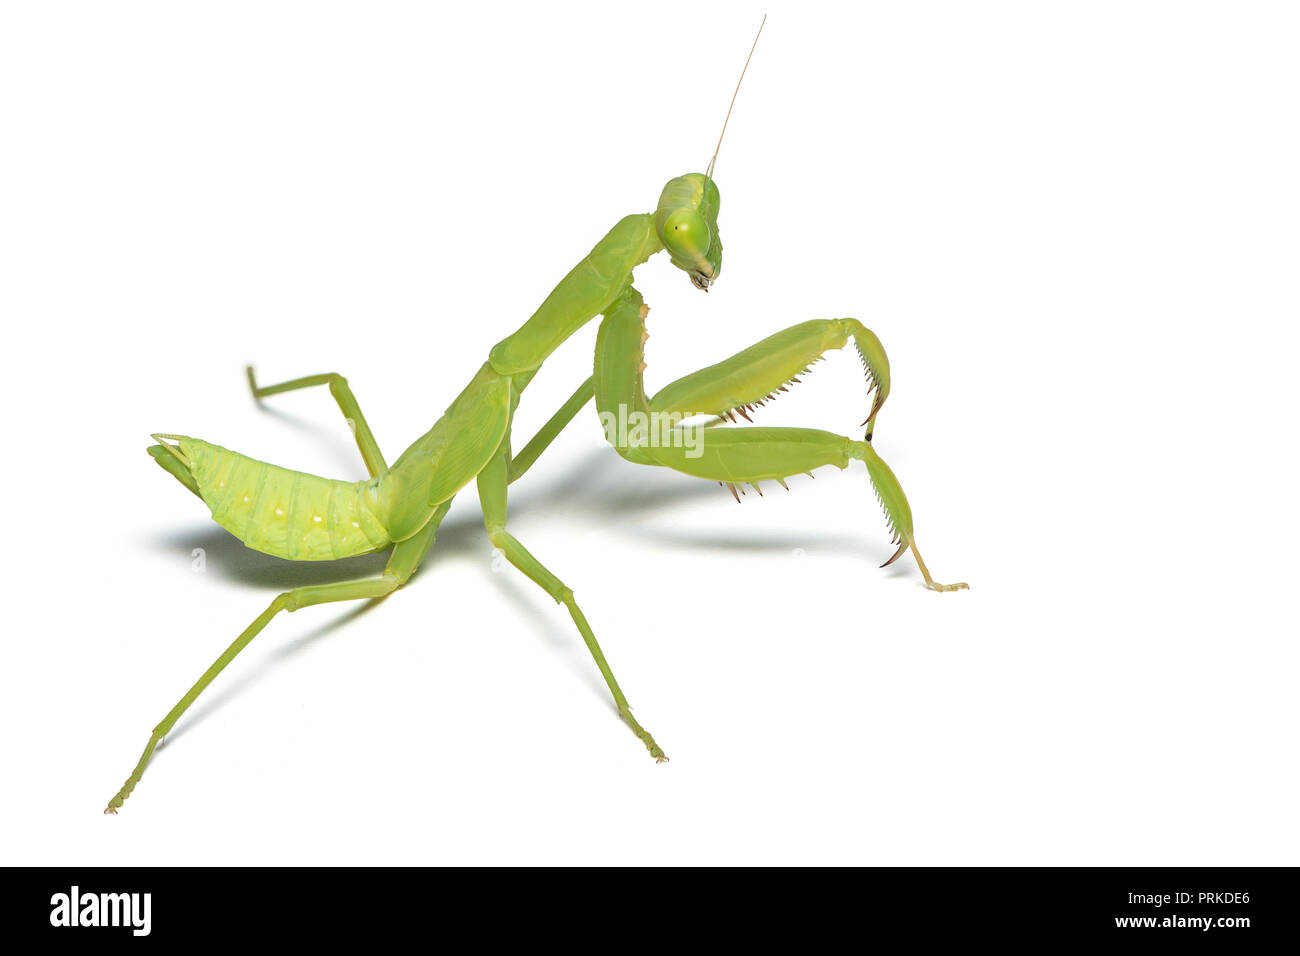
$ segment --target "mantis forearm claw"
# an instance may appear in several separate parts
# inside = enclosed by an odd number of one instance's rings
[[[963,589],[969,589],[969,585],[963,582],[952,584],[945,584],[929,581],[926,586],[930,589],[941,592],[962,590]]]

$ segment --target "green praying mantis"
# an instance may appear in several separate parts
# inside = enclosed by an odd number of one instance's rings
[[[624,216],[564,278],[523,325],[492,348],[487,360],[433,426],[390,465],[381,451],[344,376],[329,372],[262,387],[248,369],[249,388],[258,400],[289,391],[326,385],[352,429],[369,478],[352,483],[281,468],[188,436],[156,433],[148,454],[208,507],[214,520],[250,548],[294,561],[326,561],[391,549],[385,569],[379,577],[295,588],[278,595],[210,666],[153,730],[137,764],[104,811],[115,814],[139,783],[154,751],[184,713],[222,671],[280,613],[328,603],[382,598],[407,583],[433,547],[437,531],[456,494],[475,481],[488,537],[502,555],[567,610],[608,686],[619,714],[658,762],[668,759],[651,734],[638,723],[570,587],[508,531],[508,487],[526,473],[553,440],[593,398],[614,450],[633,464],[664,467],[725,485],[738,501],[741,485],[778,482],[829,464],[844,469],[853,461],[862,461],[899,547],[886,566],[910,549],[928,588],[947,592],[968,586],[934,582],[916,546],[911,509],[896,476],[871,444],[876,419],[890,391],[889,361],[877,336],[854,318],[808,320],[766,338],[721,362],[696,371],[647,396],[643,383],[647,306],[632,283],[634,270],[660,251],[706,293],[721,273],[720,196],[712,175],[721,139],[705,172],[676,176],[664,186],[654,212]],[[845,347],[852,339],[874,396],[861,441],[816,428],[732,426],[781,393],[827,351]],[[594,372],[519,452],[513,453],[511,425],[520,397],[550,354],[598,315]]]

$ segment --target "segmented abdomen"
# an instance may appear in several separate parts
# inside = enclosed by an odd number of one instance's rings
[[[250,547],[275,556],[302,561],[338,559],[384,549],[392,543],[373,496],[374,481],[349,482],[329,479],[271,465],[197,439],[183,438],[177,441],[214,520]]]

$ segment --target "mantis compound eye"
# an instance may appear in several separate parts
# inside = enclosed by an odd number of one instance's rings
[[[712,237],[708,222],[693,208],[678,208],[667,215],[663,224],[661,237],[673,262],[689,274],[694,287],[707,291],[716,274],[716,269],[708,258]]]
[[[707,253],[710,243],[710,230],[703,217],[695,209],[681,208],[670,212],[663,225],[663,240],[673,258],[694,262],[700,259]]]

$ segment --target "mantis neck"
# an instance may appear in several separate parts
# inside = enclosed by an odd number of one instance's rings
[[[489,358],[490,366],[499,374],[512,376],[538,369],[549,355],[580,328],[611,305],[631,282],[633,269],[664,248],[654,229],[652,214],[637,214],[624,217],[607,234],[560,282],[523,326],[492,348]]]
[[[656,234],[650,213],[625,217],[561,281],[522,328],[492,348],[489,360],[433,427],[411,445],[386,472],[374,480],[375,507],[385,515],[391,540],[401,542],[419,532],[437,508],[477,476],[508,434],[518,394],[549,355],[572,334],[597,315],[611,308],[631,283],[633,269],[663,247]]]

